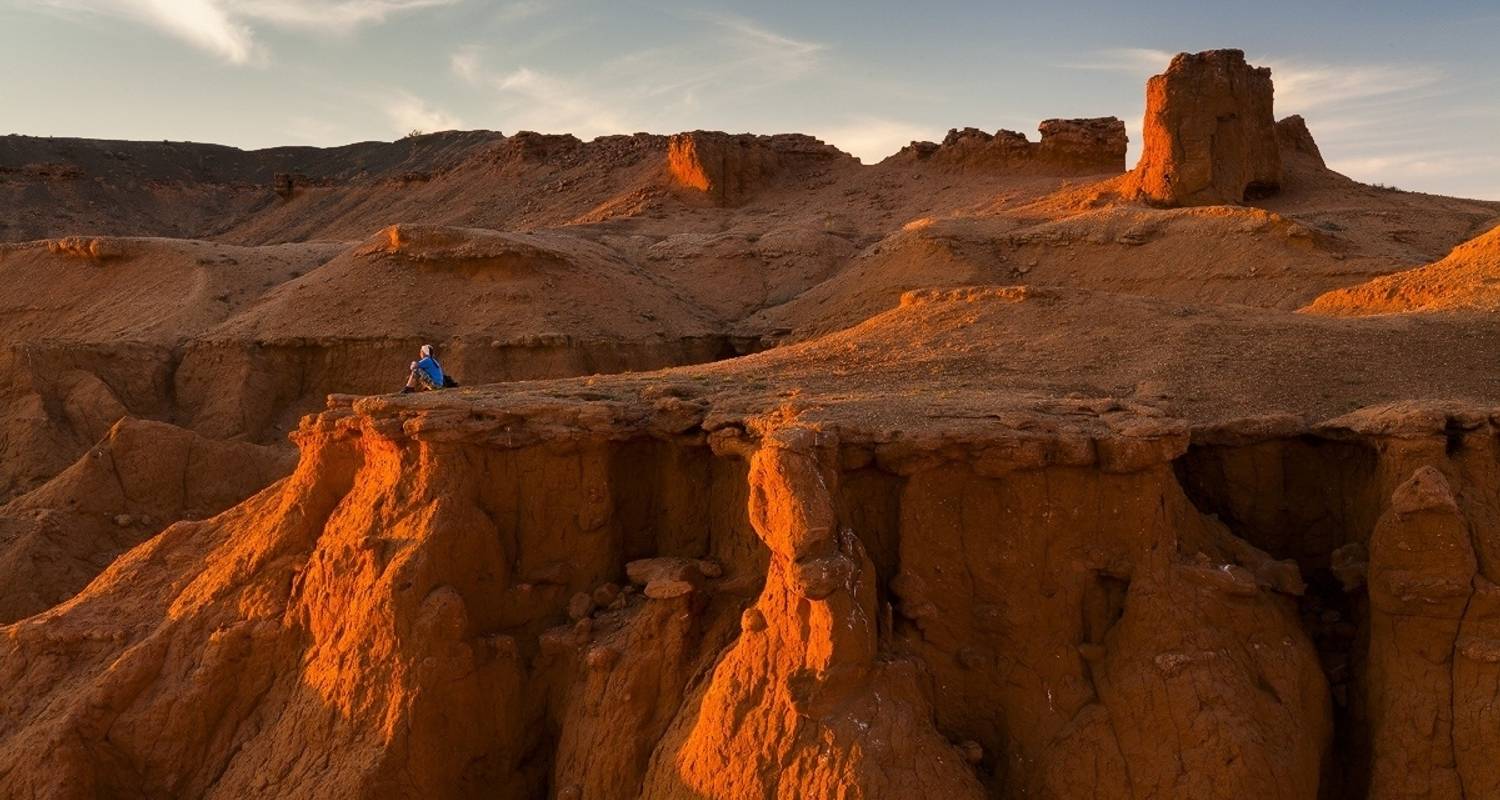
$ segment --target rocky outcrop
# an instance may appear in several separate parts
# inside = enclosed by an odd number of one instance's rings
[[[695,131],[673,135],[668,142],[667,163],[669,176],[674,186],[700,193],[716,205],[733,206],[742,204],[758,190],[784,171],[802,171],[819,164],[855,163],[852,157],[814,138],[797,134],[762,136],[704,131]]]
[[[992,135],[976,128],[952,129],[942,143],[914,142],[893,156],[891,160],[928,162],[952,169],[976,169],[1045,174],[1093,174],[1124,171],[1127,143],[1124,122],[1114,117],[1079,119],[1048,119],[1039,124],[1040,142],[1030,142],[1023,133],[1003,129]]]
[[[960,750],[933,727],[931,707],[921,687],[921,665],[910,659],[882,658],[876,571],[857,534],[838,520],[835,497],[837,470],[818,456],[836,456],[837,446],[818,448],[816,431],[788,428],[774,434],[750,460],[749,515],[756,532],[772,553],[763,591],[743,616],[742,634],[723,655],[659,743],[642,787],[642,797],[691,799],[705,797],[899,798],[933,796],[979,799],[985,795]]]
[[[1215,50],[1194,54],[1178,53],[1165,72],[1148,80],[1142,155],[1127,184],[1129,192],[1159,206],[1236,204],[1275,192],[1281,184],[1281,162],[1273,112],[1273,88],[1270,69],[1250,66],[1240,50]]]
[[[1284,160],[1291,158],[1305,158],[1313,165],[1320,168],[1326,168],[1321,152],[1308,127],[1304,118],[1299,115],[1292,115],[1277,121],[1275,128],[1276,137]]]
[[[1041,160],[1062,166],[1072,166],[1082,171],[1108,172],[1124,170],[1128,139],[1123,121],[1113,117],[1045,120],[1038,126],[1041,137],[1038,149]]]
[[[114,237],[66,237],[44,242],[50,254],[77,258],[92,261],[101,261],[122,258],[128,254],[129,241]]]

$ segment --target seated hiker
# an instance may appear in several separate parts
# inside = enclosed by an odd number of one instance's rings
[[[456,386],[456,383],[446,376],[437,360],[433,356],[433,347],[429,344],[423,344],[419,350],[420,360],[411,363],[408,381],[402,391],[404,393],[435,390],[449,386]]]

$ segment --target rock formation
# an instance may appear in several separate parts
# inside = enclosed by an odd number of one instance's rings
[[[676,186],[702,193],[716,205],[734,206],[742,203],[786,168],[805,168],[809,162],[852,162],[851,157],[811,137],[796,135],[767,136],[733,135],[716,132],[695,131],[674,135],[669,140],[667,158],[669,175]]]
[[[1320,150],[1303,117],[1299,115],[1292,115],[1277,121],[1275,128],[1277,141],[1284,160],[1291,154],[1295,157],[1305,157],[1318,167],[1326,167]]]
[[[942,143],[914,142],[891,158],[897,163],[911,160],[929,162],[952,169],[984,169],[1023,173],[1060,174],[1096,174],[1124,171],[1127,143],[1124,122],[1114,117],[1083,119],[1048,119],[1039,124],[1040,142],[1032,142],[1022,133],[1003,129],[992,135],[975,128],[952,129]]]
[[[1270,69],[1250,66],[1240,50],[1218,50],[1176,55],[1166,71],[1148,81],[1142,156],[1131,177],[1130,190],[1153,204],[1165,206],[1236,204],[1272,193],[1281,185],[1281,166],[1273,108],[1273,89]]]

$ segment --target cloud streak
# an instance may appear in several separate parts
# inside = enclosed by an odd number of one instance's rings
[[[454,3],[460,0],[35,0],[31,5],[63,14],[99,16],[125,20],[148,26],[234,65],[264,64],[270,55],[257,38],[257,30],[261,25],[325,33],[346,34],[363,25],[383,23],[390,16]]]
[[[395,130],[402,135],[416,131],[427,133],[446,130],[462,129],[463,123],[459,118],[439,109],[433,108],[420,98],[408,92],[397,90],[385,102],[383,110]]]
[[[705,95],[721,100],[748,95],[811,75],[820,67],[828,46],[817,42],[789,37],[740,16],[693,13],[683,19],[700,27],[699,36],[683,36],[680,44],[636,50],[598,63],[593,68],[565,73],[518,61],[491,63],[486,48],[471,44],[457,49],[449,58],[450,72],[465,84],[493,92],[493,105],[505,128],[568,132],[584,137],[672,126],[685,127]],[[502,58],[511,48],[494,48]]]

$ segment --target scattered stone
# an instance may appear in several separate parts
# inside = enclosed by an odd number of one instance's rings
[[[1099,644],[1095,643],[1083,643],[1078,646],[1079,655],[1087,662],[1092,663],[1099,663],[1106,657],[1107,653],[1106,648]]]
[[[978,765],[983,761],[984,755],[984,749],[977,741],[971,740],[966,740],[959,745],[959,749],[963,756],[966,762],[972,765]]]
[[[585,657],[586,664],[591,670],[604,671],[611,669],[618,661],[620,654],[615,648],[603,645],[596,645],[589,648]]]
[[[574,595],[570,600],[567,607],[567,613],[570,619],[577,621],[588,617],[594,609],[594,600],[589,594],[580,592]]]
[[[681,596],[701,588],[705,579],[699,560],[679,557],[659,557],[631,561],[626,566],[626,573],[632,583],[644,586],[644,595],[653,599],[668,599]]]
[[[792,563],[790,571],[789,581],[793,588],[803,596],[815,600],[820,600],[826,598],[847,584],[853,571],[853,564],[843,555],[835,555],[810,559]]]
[[[596,588],[595,588],[592,594],[592,599],[595,606],[601,608],[609,608],[621,594],[620,587],[614,583],[606,583]]]
[[[1365,544],[1358,542],[1352,542],[1335,549],[1330,556],[1330,570],[1339,581],[1345,592],[1355,592],[1365,585],[1368,568],[1368,556]]]

